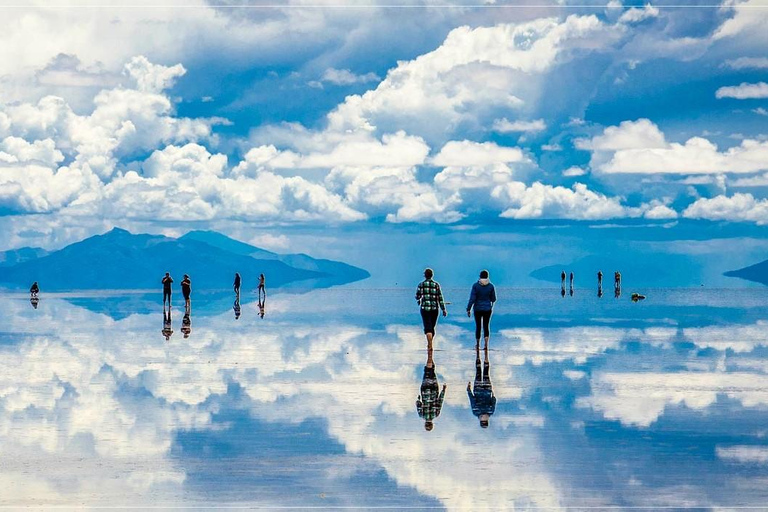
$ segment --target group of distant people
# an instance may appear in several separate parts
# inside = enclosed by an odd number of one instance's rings
[[[618,299],[621,295],[621,273],[618,271],[614,271],[614,296]],[[597,291],[598,297],[603,297],[603,274],[601,270],[598,270],[597,274],[598,292]],[[565,297],[566,293],[566,273],[564,269],[560,274],[561,280],[561,296]],[[574,273],[572,270],[569,275],[569,292],[570,296],[574,296]]]
[[[162,333],[168,341],[173,334],[171,309],[172,287],[173,279],[168,271],[161,281],[163,288],[163,326]],[[185,338],[188,338],[191,333],[191,277],[185,273],[180,284],[185,303],[185,313],[183,317],[181,330]],[[266,298],[265,276],[262,272],[259,276],[257,289],[258,297],[259,316],[263,319],[265,314]],[[235,299],[233,307],[236,321],[241,315],[240,294],[242,279],[240,274],[236,271],[233,283],[233,288],[235,295]],[[169,306],[166,310],[166,304]]]

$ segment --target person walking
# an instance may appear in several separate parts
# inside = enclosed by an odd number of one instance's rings
[[[428,348],[432,349],[432,343],[435,333],[435,329],[438,319],[439,310],[442,310],[442,316],[447,316],[443,295],[439,283],[433,280],[434,272],[430,267],[424,270],[424,281],[420,282],[417,288],[416,295],[416,300],[419,305],[425,334],[428,344]]]
[[[490,329],[490,323],[493,307],[496,301],[496,294],[494,285],[489,281],[489,272],[486,270],[482,270],[479,275],[479,280],[472,285],[469,300],[467,306],[467,317],[471,316],[472,309],[474,309],[475,329],[476,347],[479,347],[481,330],[481,323],[483,332],[485,347],[487,348],[489,339]]]
[[[190,305],[191,287],[191,281],[190,277],[185,273],[181,282],[181,288],[182,292],[185,302],[185,308],[188,309]]]
[[[172,286],[173,280],[169,272],[166,272],[162,280],[163,290],[163,302],[164,306],[167,300],[169,307],[171,303]]]
[[[238,300],[239,301],[240,296],[241,278],[240,274],[236,271],[233,284],[233,288],[235,293]]]

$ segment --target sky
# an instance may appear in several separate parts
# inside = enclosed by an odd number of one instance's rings
[[[53,248],[117,226],[140,232],[178,234],[193,228],[245,233],[244,239],[275,249],[290,245],[290,233],[332,229],[338,240],[351,230],[373,233],[387,225],[403,230],[429,230],[436,226],[495,226],[503,231],[545,220],[594,226],[619,223],[674,227],[680,240],[703,221],[738,230],[768,223],[768,32],[768,1],[625,4],[618,2],[493,2],[271,3],[201,2],[192,0],[158,7],[142,2],[107,5],[103,2],[4,4],[0,9],[0,250],[30,245]]]

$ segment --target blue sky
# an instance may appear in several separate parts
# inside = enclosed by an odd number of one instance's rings
[[[53,247],[118,225],[132,230],[175,233],[193,227],[235,231],[271,229],[281,232],[335,226],[342,235],[348,227],[463,225],[518,225],[552,218],[562,222],[678,224],[679,239],[689,235],[686,219],[759,227],[768,220],[768,61],[765,57],[768,5],[755,0],[724,5],[559,4],[521,5],[368,4],[351,7],[287,4],[276,6],[167,5],[163,7],[37,6],[3,8],[4,58],[0,70],[0,249],[29,245]],[[277,234],[261,245],[285,245]]]

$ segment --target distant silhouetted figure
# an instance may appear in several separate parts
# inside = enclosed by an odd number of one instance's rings
[[[478,346],[476,346],[476,371],[474,383],[474,394],[469,381],[467,386],[467,390],[472,412],[479,419],[481,428],[487,428],[489,424],[489,418],[495,412],[496,398],[493,394],[492,385],[490,379],[490,366],[487,345],[484,350],[484,361],[481,365],[480,355]]]
[[[233,308],[235,316],[236,321],[240,318],[241,314],[241,307],[239,297],[236,297],[235,302],[234,300]]]
[[[425,334],[429,348],[431,348],[440,309],[444,317],[448,315],[439,283],[433,280],[434,272],[430,267],[424,270],[424,281],[420,282],[417,288],[416,295],[416,300],[419,305]]]
[[[188,308],[190,303],[191,289],[191,281],[190,277],[186,274],[184,274],[183,279],[180,284],[181,284],[181,288],[182,292],[185,302],[185,308]]]
[[[599,270],[597,274],[598,284],[598,289],[597,294],[599,298],[603,296],[603,285],[602,283],[603,279],[603,275],[602,271]]]
[[[621,274],[619,271],[615,271],[614,276],[614,284],[615,298],[619,298],[621,294]]]
[[[32,297],[36,297],[37,296],[39,292],[39,289],[38,282],[36,281],[31,285],[30,289],[30,293]]]
[[[479,276],[479,280],[473,284],[467,306],[467,316],[471,316],[471,310],[474,309],[476,346],[479,346],[481,330],[481,324],[482,324],[485,346],[487,349],[489,338],[490,328],[489,328],[493,307],[496,301],[495,286],[489,281],[489,272],[486,270],[482,270]]]
[[[234,291],[238,299],[239,299],[240,296],[241,278],[240,274],[236,272],[235,275],[233,286]]]
[[[638,293],[632,293],[631,298],[632,302],[636,302],[640,301],[645,300],[646,297],[645,296]]]
[[[169,340],[173,333],[172,325],[172,321],[171,310],[170,306],[166,309],[164,304],[163,311],[164,319],[162,333],[167,342]]]
[[[573,295],[574,289],[574,273],[572,272],[570,272],[569,281],[569,285],[570,295]]]
[[[164,306],[167,300],[169,307],[171,303],[172,286],[173,280],[168,271],[166,273],[162,280],[163,288],[163,302]]]
[[[416,405],[417,411],[419,415],[425,422],[425,430],[430,431],[434,428],[433,422],[440,414],[447,385],[443,384],[442,391],[440,390],[439,383],[436,376],[435,367],[432,356],[433,352],[432,348],[428,346],[427,355],[427,362],[425,366],[420,390],[420,394],[417,398]]]
[[[40,300],[36,295],[32,295],[30,298],[30,303],[34,309],[37,309]]]
[[[566,288],[566,274],[564,270],[561,272],[560,278],[561,276],[561,288],[564,292]]]
[[[187,300],[185,306],[185,313],[182,320],[182,325],[181,330],[184,338],[188,338],[191,333],[191,306],[189,300]]]
[[[259,275],[258,290],[259,301],[260,300],[263,298],[261,297],[266,298],[265,280],[265,276],[263,273]]]

